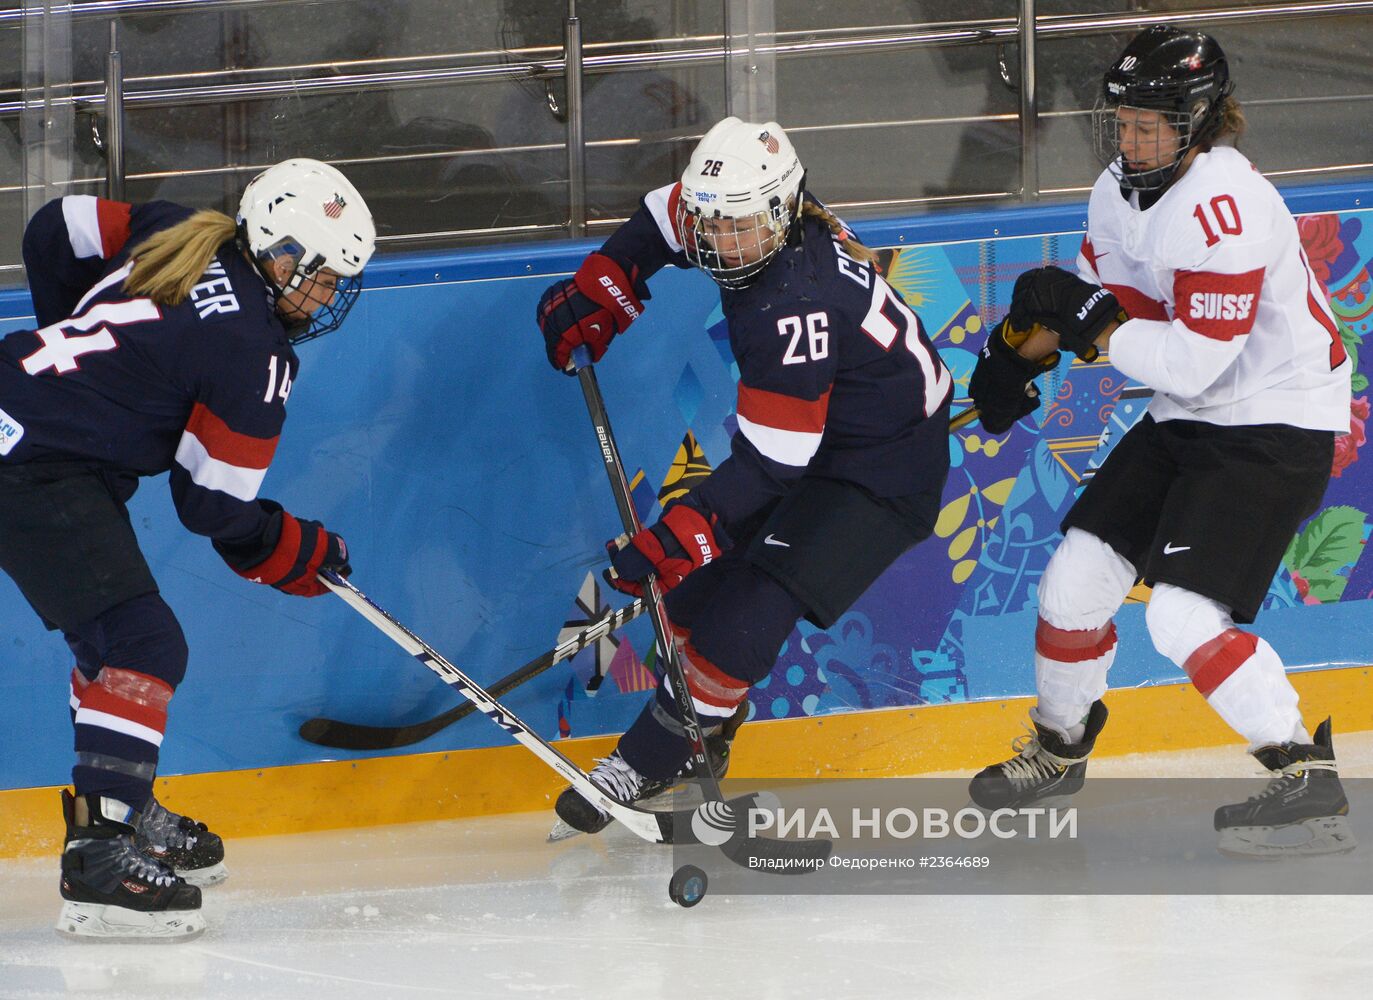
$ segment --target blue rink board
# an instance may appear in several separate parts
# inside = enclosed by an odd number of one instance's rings
[[[284,435],[262,491],[299,515],[320,519],[349,539],[358,586],[479,680],[492,681],[552,646],[601,559],[603,541],[619,527],[577,382],[549,371],[532,312],[549,274],[570,270],[591,243],[387,259],[378,264],[344,331],[305,346]],[[804,625],[793,635],[772,678],[752,694],[754,714],[763,718],[1032,694],[1033,583],[1052,549],[1057,518],[1073,498],[1076,478],[1105,452],[1090,443],[1106,424],[1138,418],[1114,402],[1123,381],[1107,367],[1061,367],[1046,386],[1061,402],[1044,427],[1026,420],[993,448],[978,428],[953,442],[955,466],[945,498],[952,510],[968,494],[966,521],[908,554],[826,635]],[[248,584],[224,567],[207,542],[179,527],[162,476],[145,482],[131,505],[132,519],[155,575],[188,634],[192,665],[173,702],[162,774],[262,767],[349,756],[308,745],[295,735],[300,722],[314,714],[385,725],[418,721],[450,708],[456,696],[336,599],[301,600]],[[735,385],[712,282],[697,272],[670,272],[655,277],[646,317],[614,345],[597,371],[628,467],[645,469],[640,508],[647,513],[688,428],[712,464],[727,455]],[[1075,255],[1083,205],[880,222],[856,227],[870,245],[903,247],[891,270],[957,375],[967,379],[977,323],[1001,314],[1019,269]],[[0,789],[66,781],[71,761],[66,687],[72,660],[59,636],[46,634],[8,578],[0,580]],[[1356,556],[1333,572],[1349,582],[1334,600],[1310,605],[1285,569],[1256,628],[1291,665],[1373,664],[1373,571]],[[550,737],[620,731],[643,703],[649,629],[642,620],[627,628],[618,664],[593,698],[585,690],[597,656],[591,651],[516,690],[507,704]],[[1373,187],[1302,189],[1288,199],[1302,213],[1339,213],[1345,253],[1331,258],[1332,291],[1353,253],[1356,268],[1373,257],[1370,233],[1352,232]],[[1116,687],[1175,682],[1180,673],[1149,646],[1138,604],[1120,614],[1121,651],[1111,675]],[[1373,455],[1345,468],[1326,501],[1366,511],[1373,489]],[[416,748],[438,750],[502,744],[506,738],[483,719],[473,717]],[[26,296],[0,292],[0,330],[25,326]]]

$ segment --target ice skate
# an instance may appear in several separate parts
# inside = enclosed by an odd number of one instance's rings
[[[570,787],[561,793],[554,807],[559,816],[547,838],[547,842],[553,843],[584,833],[597,833],[610,823],[610,816],[589,803]],[[745,701],[731,718],[725,721],[718,733],[708,735],[705,739],[707,754],[717,781],[723,781],[728,771],[731,747],[738,730],[747,716],[749,703]],[[689,759],[673,780],[646,780],[636,799],[626,801],[651,805],[657,799],[685,782],[694,780],[694,761]],[[628,767],[615,751],[610,758],[597,759],[599,766],[590,773],[593,780],[612,757],[619,760],[621,765]],[[577,822],[564,815],[565,808]],[[607,789],[609,793],[619,797],[616,793]],[[598,786],[607,787],[598,781]]]
[[[617,749],[605,758],[599,758],[589,776],[593,783],[612,798],[630,805],[658,796],[675,782],[665,779],[649,779],[640,774],[623,759]],[[586,799],[572,787],[567,787],[558,797],[555,807],[561,826],[567,827],[569,832],[562,832],[557,825],[549,836],[549,842],[564,839],[577,833],[598,833],[610,823],[611,815]]]
[[[200,887],[213,886],[227,878],[227,870],[224,864],[224,847],[222,839],[202,823],[168,810],[153,797],[142,814],[136,832],[135,845],[146,855],[170,867],[189,884]]]
[[[135,845],[135,831],[140,816],[121,801],[93,795],[80,802],[64,789],[62,799],[67,834],[61,862],[60,892],[64,901],[56,927],[59,933],[76,939],[95,941],[187,941],[199,936],[205,929],[199,888],[189,885],[164,864],[143,854]]]
[[[1087,760],[1093,751],[1095,740],[1104,726],[1108,713],[1104,702],[1097,700],[1089,709],[1084,736],[1076,743],[1070,742],[1067,732],[1040,721],[1035,710],[1030,710],[1035,732],[1017,738],[1011,746],[1018,754],[1009,760],[983,769],[970,781],[969,794],[973,804],[985,809],[1017,808],[1068,796],[1080,790],[1084,782]]]
[[[1328,717],[1316,731],[1313,744],[1287,743],[1263,746],[1252,753],[1273,776],[1264,790],[1244,802],[1221,806],[1215,811],[1214,828],[1220,833],[1219,850],[1227,856],[1246,859],[1271,859],[1344,853],[1355,849],[1358,843],[1348,822],[1348,802],[1338,776],[1332,744],[1331,721]]]

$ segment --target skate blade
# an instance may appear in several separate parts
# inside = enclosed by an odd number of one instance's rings
[[[144,912],[112,905],[65,901],[54,929],[63,936],[76,941],[95,943],[134,942],[159,943],[179,943],[199,938],[207,928],[204,916],[199,910]]]
[[[1282,827],[1257,826],[1228,828],[1221,831],[1218,846],[1220,853],[1228,857],[1241,860],[1279,860],[1288,858],[1348,853],[1357,848],[1358,842],[1345,816],[1330,816],[1309,819]]]
[[[582,834],[582,831],[578,830],[559,818],[556,821],[546,838],[546,843],[550,844],[559,842]]]
[[[188,884],[202,888],[214,886],[226,880],[229,874],[224,862],[220,862],[200,869],[184,870],[177,870],[176,874],[185,880]]]

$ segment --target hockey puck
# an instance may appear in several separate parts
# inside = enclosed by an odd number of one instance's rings
[[[705,872],[694,865],[684,865],[674,873],[669,885],[669,895],[672,901],[685,908],[693,907],[704,898],[707,890],[708,880]]]

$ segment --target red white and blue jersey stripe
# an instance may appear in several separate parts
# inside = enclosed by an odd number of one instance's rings
[[[916,315],[875,268],[848,255],[821,220],[804,216],[799,240],[781,250],[753,284],[743,289],[721,289],[721,301],[739,374],[736,414],[738,426],[730,455],[684,501],[720,517],[727,530],[784,492],[804,474],[850,480],[883,497],[910,496],[927,489],[932,476],[941,476],[947,463],[947,435],[931,418],[952,399],[952,380]],[[670,185],[647,194],[640,209],[600,249],[625,270],[646,279],[667,264],[690,268],[674,223],[679,185]]]
[[[232,243],[224,244],[185,302],[167,307],[130,294],[122,287],[131,267],[127,252],[150,236],[189,217],[191,210],[165,202],[131,205],[88,196],[71,196],[50,202],[36,214],[25,232],[24,250],[39,329],[13,332],[0,340],[0,419],[9,429],[0,441],[0,463],[84,460],[131,477],[170,472],[170,488],[180,519],[189,529],[242,552],[248,566],[270,549],[279,519],[273,504],[261,505],[256,498],[277,445],[298,364],[263,279]]]

